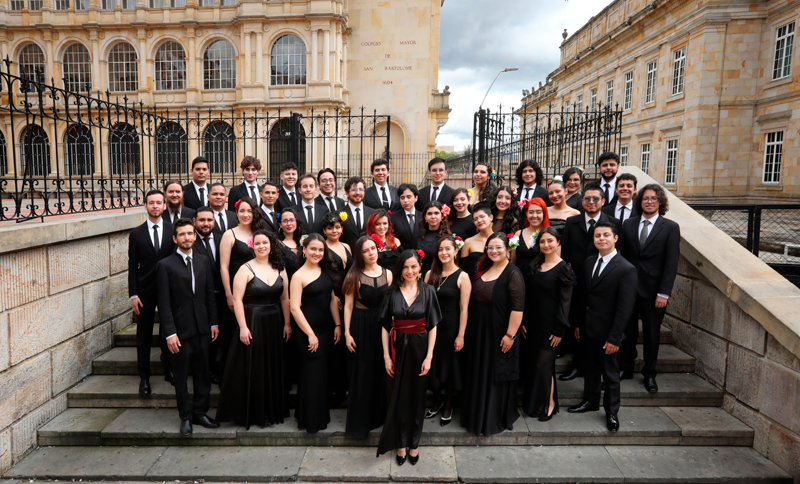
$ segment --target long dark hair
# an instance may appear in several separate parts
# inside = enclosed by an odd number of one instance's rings
[[[457,247],[453,235],[449,235],[439,239],[433,252],[433,259],[430,271],[429,272],[430,275],[428,283],[434,287],[438,286],[441,282],[443,270],[443,264],[438,256],[439,250],[443,243],[448,243],[452,244],[455,250],[454,261],[458,267],[458,260],[460,252]]]
[[[255,241],[255,237],[262,235],[268,238],[270,246],[270,251],[268,256],[268,260],[271,266],[276,270],[280,272],[285,268],[282,253],[280,249],[280,243],[273,232],[266,230],[259,230],[254,233],[253,238]]]
[[[377,221],[381,218],[386,217],[388,222],[388,230],[386,236],[387,245],[393,250],[399,245],[394,235],[394,226],[390,215],[386,209],[378,209],[371,214],[367,222],[366,229],[367,236],[371,236],[376,233],[375,228]]]
[[[245,196],[240,199],[237,203],[235,208],[237,212],[239,207],[241,203],[247,203],[250,207],[253,215],[253,219],[250,225],[250,228],[255,235],[255,232],[268,229],[265,222],[264,223],[262,212],[260,209],[258,204],[249,196]]]
[[[642,203],[644,196],[645,190],[653,190],[660,204],[658,210],[659,216],[664,216],[669,209],[668,195],[666,190],[658,184],[649,184],[646,185],[636,192],[633,199],[634,207],[638,212],[639,214],[643,214]]]
[[[394,290],[399,290],[402,283],[402,272],[406,261],[411,258],[415,258],[420,266],[420,274],[421,270],[422,260],[419,254],[414,250],[409,249],[403,251],[398,258],[393,273],[393,280],[391,285],[387,291],[385,296],[387,299]],[[420,277],[417,286],[417,294],[421,293],[424,282],[422,277]]]
[[[511,197],[511,203],[503,219],[502,231],[507,234],[516,232],[520,228],[519,211],[516,206],[515,201],[515,195],[511,186],[501,186],[493,194],[491,201],[492,213],[496,220],[499,212],[496,203],[498,195],[502,192],[507,192]]]
[[[451,197],[450,204],[451,211],[447,218],[451,224],[457,220],[458,215],[456,210],[454,207],[454,200],[458,195],[463,194],[467,197],[467,206],[469,203],[469,193],[467,189],[459,187],[455,189]],[[469,212],[469,205],[467,209]]]
[[[420,238],[424,239],[429,231],[429,227],[426,218],[427,211],[431,208],[436,208],[441,211],[443,207],[442,203],[438,201],[431,201],[425,205],[422,211],[422,216],[418,222],[420,229]],[[450,234],[449,219],[443,216],[437,234],[437,238],[440,238]]]
[[[346,295],[355,294],[358,284],[359,277],[365,268],[363,253],[364,244],[371,242],[375,245],[375,241],[371,237],[365,236],[361,236],[357,241],[353,249],[353,256],[354,262],[350,269],[346,275],[343,284],[343,293]]]
[[[527,159],[522,161],[518,166],[516,170],[515,175],[518,186],[518,188],[522,188],[524,183],[522,173],[525,168],[530,167],[534,170],[535,174],[535,184],[541,187],[543,180],[543,172],[539,164],[535,161],[531,159]]]
[[[484,253],[478,261],[475,275],[473,277],[473,282],[478,279],[491,268],[494,263],[488,256],[488,252],[487,248],[490,242],[494,239],[498,239],[502,240],[506,248],[509,249],[509,240],[506,233],[501,232],[494,232],[487,240],[484,249]]]
[[[484,189],[479,193],[479,202],[488,201],[490,196],[494,189],[497,185],[491,176],[493,171],[490,165],[486,163],[479,162],[475,164],[473,168],[473,173],[476,167],[481,165],[487,167],[488,179]],[[473,187],[475,186],[473,180]]]
[[[547,227],[540,230],[535,242],[536,247],[539,248],[539,244],[541,239],[544,234],[549,234],[554,236],[559,243],[561,240],[561,235],[558,230],[553,227]],[[540,250],[538,255],[533,259],[532,258],[530,269],[532,274],[536,274],[540,272],[542,264],[543,264],[545,259],[545,255]]]
[[[332,280],[335,287],[341,283],[341,278],[334,264],[334,262],[324,238],[320,235],[316,233],[310,233],[302,243],[302,246],[305,250],[312,241],[317,241],[321,242],[324,248],[324,254],[319,264],[323,272],[327,274]]]
[[[282,227],[280,227],[280,221],[284,213],[291,212],[294,216],[296,220],[296,227],[295,231],[293,235],[293,240],[299,244],[302,236],[306,234],[305,226],[298,212],[294,208],[290,207],[285,207],[280,213],[278,222],[279,226],[278,231],[280,240],[285,240],[285,235],[283,231]]]

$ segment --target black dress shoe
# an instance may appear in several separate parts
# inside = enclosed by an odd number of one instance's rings
[[[200,417],[194,416],[192,419],[192,423],[207,428],[215,429],[220,427],[220,423],[216,421],[207,415],[204,415]]]
[[[141,379],[139,387],[139,395],[142,396],[147,396],[151,395],[152,391],[151,387],[148,380],[144,379]]]
[[[172,372],[166,372],[164,376],[164,380],[167,382],[168,382],[173,386],[175,386],[174,380],[174,376]]]
[[[628,380],[633,379],[633,372],[624,370],[620,372],[620,380]]]
[[[413,456],[409,454],[408,456],[408,460],[411,465],[415,465],[418,463],[420,455],[418,454],[414,456]]]
[[[406,461],[407,459],[407,455],[402,456],[396,455],[396,461],[398,466],[402,466]]]
[[[658,385],[657,385],[654,377],[649,377],[645,378],[645,386],[646,390],[650,393],[657,393],[658,391]]]
[[[425,419],[431,419],[435,417],[443,408],[444,406],[444,402],[443,402],[436,408],[432,408],[426,412]]]
[[[583,373],[578,370],[579,369],[573,368],[569,373],[563,374],[557,378],[561,381],[569,381],[574,379],[578,377],[582,377]]]
[[[569,413],[583,413],[593,411],[599,411],[599,403],[593,403],[585,399],[584,401],[577,405],[571,406],[567,409]]]
[[[566,351],[559,349],[558,351],[557,349],[556,359],[561,358],[565,356],[566,355]]]
[[[210,373],[209,375],[209,379],[210,383],[217,385],[220,385],[220,378],[214,373]]]
[[[183,437],[189,437],[191,436],[193,431],[192,424],[191,420],[182,420],[181,423],[180,432]]]
[[[616,415],[608,415],[607,418],[607,427],[609,431],[613,432],[617,432],[619,428],[619,423],[618,419]]]

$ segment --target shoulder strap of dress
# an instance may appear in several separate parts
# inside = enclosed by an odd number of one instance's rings
[[[245,265],[251,272],[255,277],[255,273],[254,271],[250,265],[251,264],[247,263]]]

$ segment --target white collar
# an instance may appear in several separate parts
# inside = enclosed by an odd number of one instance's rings
[[[411,212],[408,212],[410,211],[404,209],[404,211],[405,211],[407,215],[411,215],[415,217],[416,217],[416,210],[415,210]]]
[[[531,186],[527,186],[523,184],[523,185],[522,189],[524,190],[529,189],[535,191],[537,187],[537,183],[535,181]]]
[[[439,189],[441,191],[446,184],[444,181],[439,185],[437,185],[433,183],[431,183],[431,188],[433,189],[434,187]]]
[[[256,183],[250,183],[245,180],[243,182],[247,187],[251,187],[256,188],[257,191],[258,189],[258,184]]]
[[[348,202],[348,206],[350,207],[352,213],[355,209],[361,209],[363,212],[363,200],[362,203],[359,205],[358,206],[354,205],[353,204],[352,202]]]
[[[311,203],[307,203],[304,199],[301,199],[301,200],[303,207],[303,208],[310,207],[314,208],[314,202],[313,199]]]
[[[612,251],[612,252],[605,256],[600,256],[602,255],[598,254],[598,261],[600,257],[601,258],[603,259],[604,268],[617,254],[618,252],[616,248]]]
[[[381,185],[375,181],[373,179],[374,186],[375,186],[379,188],[388,188],[388,183],[384,184],[386,185]]]
[[[622,204],[618,198],[617,203],[619,209],[619,206],[623,206],[630,209],[632,204],[633,204],[633,199],[632,199],[626,204]]]
[[[295,191],[294,189],[292,190],[287,189],[286,187],[282,185],[281,187],[285,192],[288,195],[294,193],[295,193]]]
[[[200,189],[201,188],[206,189],[206,188],[208,184],[206,183],[203,185],[202,186],[197,184],[196,182],[192,181],[192,183],[194,186],[196,191]]]
[[[585,224],[588,224],[590,220],[595,220],[595,222],[598,222],[602,214],[602,210],[600,213],[599,211],[596,217],[590,217],[587,215],[589,214],[584,212]]]
[[[148,216],[147,223],[149,232],[150,231],[152,231],[153,227],[154,226],[158,224],[159,228],[163,228],[163,215],[160,220],[156,223],[153,223]]]
[[[643,214],[640,221],[640,227],[643,225],[645,220],[649,220],[650,224],[653,225],[655,224],[659,217],[659,213],[656,213],[652,218],[648,219],[646,219]]]
[[[193,253],[191,250],[191,248],[189,254],[185,254],[179,249],[177,249],[176,252],[177,253],[181,256],[184,262],[185,264],[188,257],[192,257]]]

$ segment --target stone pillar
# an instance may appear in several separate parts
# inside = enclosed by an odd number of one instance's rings
[[[100,51],[99,47],[98,34],[96,31],[91,31],[90,34],[92,58],[92,65],[91,80],[92,88],[100,92],[105,92],[107,83],[105,82],[105,77],[101,75],[100,66]]]
[[[149,87],[147,80],[147,59],[146,36],[146,31],[143,29],[139,29],[137,33],[138,43],[139,69],[138,77],[139,91],[147,91]]]
[[[331,54],[330,50],[331,46],[330,39],[330,29],[326,29],[328,30],[324,30],[323,45],[323,63],[322,67],[323,73],[322,80],[326,81],[330,81],[330,62]]]
[[[244,51],[245,56],[244,61],[244,69],[243,84],[250,84],[251,82],[251,40],[251,32],[246,31],[243,32],[244,40]]]
[[[342,35],[341,31],[337,31],[336,34],[335,50],[333,58],[335,73],[334,78],[334,82],[338,83],[342,83],[342,68],[341,64],[342,54]]]
[[[313,82],[318,80],[318,30],[314,27],[311,32],[311,77],[311,81]]]
[[[51,83],[51,79],[53,79],[56,86],[61,86],[61,79],[55,77],[61,74],[57,73],[55,67],[56,66],[54,54],[54,43],[57,39],[57,32],[49,29],[45,35],[46,40],[45,45],[46,53],[47,71],[45,75],[44,81],[47,85]]]
[[[261,30],[257,33],[256,40],[256,83],[263,85],[264,83],[263,74],[264,70],[263,57],[263,31]]]

